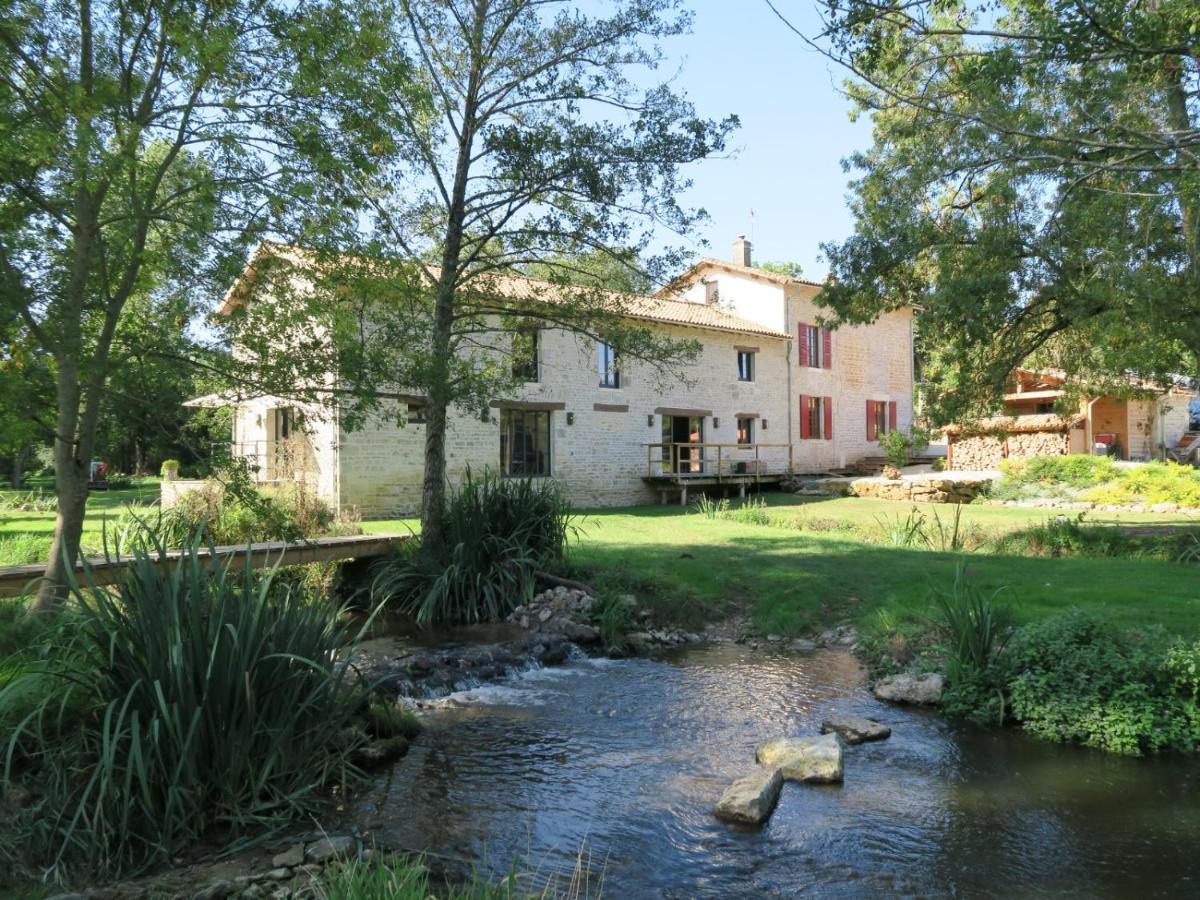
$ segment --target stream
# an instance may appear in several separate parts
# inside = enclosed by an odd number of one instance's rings
[[[1012,730],[989,731],[947,721],[931,712],[882,704],[869,694],[861,667],[851,655],[833,650],[791,655],[717,643],[690,646],[655,658],[573,660],[562,666],[531,670],[451,695],[452,706],[424,714],[425,731],[405,757],[361,801],[354,814],[391,844],[474,861],[490,876],[504,876],[516,861],[536,879],[564,884],[581,857],[591,885],[610,897],[997,896],[1048,895],[1082,897],[1196,896],[1200,891],[1200,781],[1195,763],[1184,758],[1132,759],[1039,742]],[[817,734],[822,718],[835,712],[863,715],[892,725],[891,739],[845,749],[845,782],[834,786],[785,785],[774,815],[762,829],[730,827],[713,818],[712,807],[728,783],[754,767],[754,746],[771,736]]]

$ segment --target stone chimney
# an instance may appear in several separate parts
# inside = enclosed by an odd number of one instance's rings
[[[752,267],[751,251],[752,247],[750,241],[746,239],[745,235],[739,235],[737,239],[733,242],[733,260],[734,264],[746,267]]]

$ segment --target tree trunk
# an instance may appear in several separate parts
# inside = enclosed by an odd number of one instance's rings
[[[33,614],[54,613],[61,607],[68,595],[68,577],[79,554],[90,476],[90,460],[91,440],[76,441],[80,412],[79,371],[76,360],[61,356],[58,360],[56,435],[54,445],[55,485],[58,507],[53,541],[45,574],[29,612]]]
[[[18,447],[13,456],[11,478],[11,485],[13,489],[20,490],[23,486],[23,470],[26,453],[28,448],[23,445]]]
[[[454,351],[453,335],[456,292],[462,264],[462,252],[465,227],[467,187],[469,180],[482,60],[479,56],[480,38],[486,7],[477,7],[476,40],[472,47],[472,69],[462,108],[462,127],[458,145],[454,178],[449,200],[440,274],[436,288],[433,329],[431,340],[432,355],[429,388],[421,519],[423,549],[438,548],[445,540],[443,518],[446,490],[446,444],[447,416],[453,391],[451,358]]]

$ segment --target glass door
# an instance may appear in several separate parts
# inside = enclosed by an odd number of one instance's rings
[[[704,418],[700,416],[676,416],[662,415],[662,470],[664,474],[702,474],[704,465],[703,450],[699,445],[703,443]]]

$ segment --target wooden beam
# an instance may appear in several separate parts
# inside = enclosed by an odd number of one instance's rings
[[[207,547],[197,550],[197,557],[213,565],[242,564],[242,559],[249,553],[252,566],[257,569],[280,565],[288,566],[322,562],[383,556],[404,542],[413,539],[413,535],[356,535],[352,536],[322,538],[295,543],[269,542],[248,545],[215,547],[215,554]],[[106,586],[116,584],[122,575],[134,567],[136,560],[130,557],[115,558],[93,557],[76,566],[75,576],[80,585]],[[0,597],[15,597],[35,592],[38,582],[44,574],[45,563],[0,568]],[[169,566],[185,554],[183,550],[169,550],[160,565]],[[85,567],[91,573],[85,576]]]

